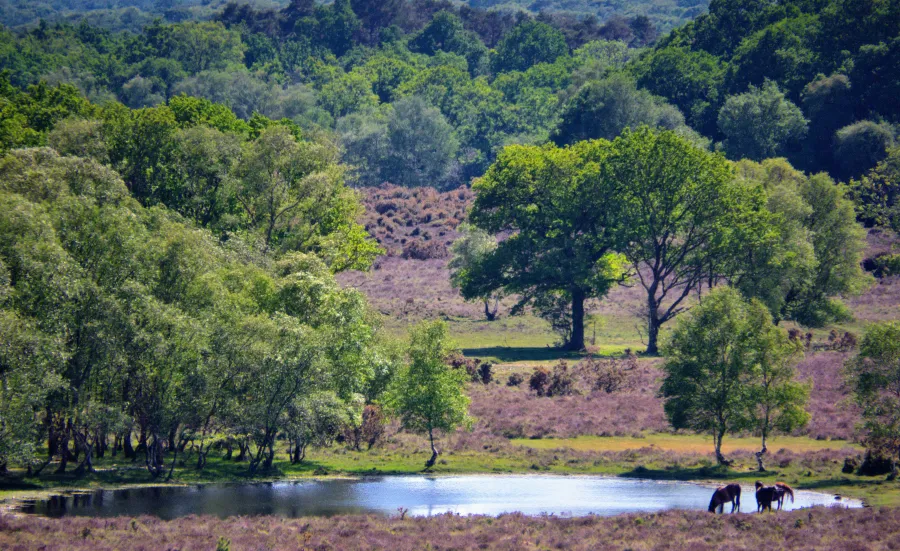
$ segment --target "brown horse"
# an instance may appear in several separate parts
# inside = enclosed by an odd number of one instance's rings
[[[772,511],[772,502],[778,503],[778,509],[781,509],[785,494],[789,494],[793,503],[794,497],[794,493],[791,487],[783,483],[777,483],[773,486],[766,487],[759,480],[755,483],[758,512],[768,510]]]
[[[740,500],[741,488],[739,484],[731,484],[717,488],[714,492],[709,505],[708,511],[715,513],[718,508],[719,513],[724,513],[724,504],[731,501],[732,507],[731,513],[735,513],[735,509],[740,510]]]
[[[785,499],[785,495],[789,495],[792,503],[794,503],[794,492],[792,488],[788,485],[784,483],[780,482],[776,482],[775,485],[776,492],[775,495],[778,505],[778,510],[781,510]]]

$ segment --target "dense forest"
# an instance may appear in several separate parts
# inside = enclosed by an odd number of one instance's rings
[[[192,19],[209,19],[230,0],[1,0],[0,5],[0,23],[9,27],[36,25],[41,19],[51,22],[63,21],[76,22],[84,18],[93,24],[112,30],[130,30],[136,32],[156,18],[161,18],[168,22],[176,22]],[[604,23],[609,22],[620,27],[628,24],[625,20],[644,15],[657,30],[666,31],[703,13],[708,5],[708,0],[606,0],[602,1],[570,0],[513,1],[505,0],[471,0],[454,4],[466,4],[474,8],[508,12],[555,13],[568,17],[596,19]],[[290,4],[290,0],[241,0],[235,3],[266,9],[280,9]],[[433,0],[429,3],[444,9],[453,5],[445,0]]]
[[[656,24],[644,14],[606,20],[560,12],[491,10],[436,1],[293,0],[288,6],[228,4],[200,21],[188,2],[153,3],[189,11],[144,23],[137,33],[85,20],[0,29],[0,335],[0,373],[4,378],[0,464],[45,465],[54,457],[90,470],[93,454],[142,452],[153,476],[163,474],[163,455],[193,441],[200,468],[212,442],[249,458],[252,471],[272,464],[276,437],[286,437],[299,460],[306,446],[381,415],[374,404],[393,405],[406,427],[431,437],[434,429],[450,429],[466,421],[461,377],[444,371],[445,331],[439,324],[417,330],[406,363],[359,292],[338,286],[335,273],[368,269],[382,251],[363,226],[356,186],[429,186],[443,190],[472,185],[476,197],[456,257],[454,282],[468,299],[488,301],[498,293],[518,296],[560,330],[569,349],[585,346],[584,304],[632,276],[646,293],[647,352],[656,354],[660,328],[684,311],[690,295],[727,282],[745,299],[755,299],[766,325],[788,320],[809,328],[850,318],[840,299],[871,282],[861,268],[865,225],[900,227],[898,202],[900,61],[900,4],[887,0],[713,0],[708,13],[660,38]],[[451,410],[440,420],[414,395],[417,377],[435,382],[432,396]],[[897,255],[881,259],[880,270],[897,270]]]

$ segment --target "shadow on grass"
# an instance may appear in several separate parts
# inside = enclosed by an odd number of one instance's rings
[[[497,362],[544,361],[551,361],[565,359],[579,359],[585,356],[583,352],[577,352],[551,347],[485,347],[481,348],[462,348],[462,354],[467,357],[474,357]]]
[[[73,469],[63,473],[45,472],[38,476],[12,475],[0,479],[0,490],[56,490],[61,491],[88,486],[112,487],[130,485],[155,485],[195,483],[246,483],[267,482],[295,477],[317,476],[331,474],[331,470],[324,464],[317,461],[307,460],[299,464],[293,465],[285,461],[277,461],[272,468],[251,474],[247,462],[228,461],[211,457],[203,470],[198,470],[187,460],[183,465],[180,460],[171,480],[165,474],[154,477],[139,463],[100,463],[94,473],[76,473]]]
[[[762,473],[755,471],[738,471],[718,466],[708,466],[687,468],[677,467],[654,469],[639,466],[634,469],[620,474],[619,476],[629,478],[641,478],[659,480],[693,481],[706,479],[713,480],[738,480],[747,481],[759,479],[761,475],[768,477],[778,475],[778,471],[769,471]]]

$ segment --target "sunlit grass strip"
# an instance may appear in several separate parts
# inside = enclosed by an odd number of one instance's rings
[[[631,437],[614,437],[582,436],[574,438],[556,439],[513,439],[510,443],[543,450],[565,448],[580,451],[622,451],[653,447],[668,451],[687,453],[704,453],[712,451],[712,441],[710,437],[701,435],[679,435],[654,433],[641,438]],[[783,436],[769,439],[768,448],[773,451],[783,449],[797,453],[810,451],[851,449],[856,452],[862,450],[862,446],[843,440],[818,440],[804,437]],[[757,451],[761,442],[756,438],[726,438],[723,447],[725,453],[740,451]]]

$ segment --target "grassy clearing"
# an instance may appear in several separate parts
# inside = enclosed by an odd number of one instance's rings
[[[703,435],[689,435],[659,434],[653,433],[639,438],[633,437],[611,437],[585,436],[563,439],[511,439],[512,444],[538,449],[548,450],[564,448],[580,451],[596,452],[605,451],[623,451],[651,447],[655,447],[662,450],[683,453],[709,453],[713,448],[711,437]],[[864,450],[861,446],[842,440],[819,440],[803,437],[783,436],[769,440],[768,446],[772,451],[783,449],[796,453],[825,450],[838,450],[849,449],[856,452]],[[732,453],[740,451],[758,451],[761,441],[757,438],[730,438],[723,441],[723,453]]]

